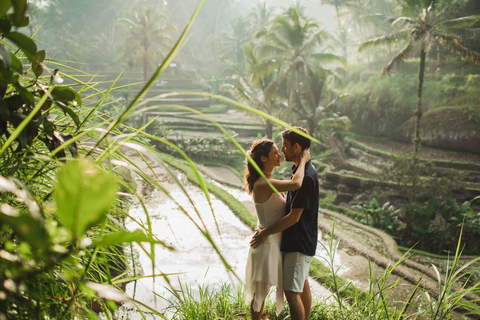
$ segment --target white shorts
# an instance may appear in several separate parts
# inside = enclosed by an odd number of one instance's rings
[[[309,271],[310,264],[312,257],[299,252],[287,252],[283,254],[283,287],[284,291],[303,292],[304,283],[308,279]]]

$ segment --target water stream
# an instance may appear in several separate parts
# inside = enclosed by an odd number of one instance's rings
[[[151,220],[152,229],[157,237],[176,249],[172,251],[159,245],[155,246],[155,257],[156,265],[153,271],[151,259],[138,245],[135,249],[139,256],[137,260],[141,265],[144,275],[159,274],[168,274],[171,288],[163,277],[147,278],[132,282],[127,285],[126,291],[129,296],[157,310],[165,310],[169,305],[169,300],[173,300],[172,287],[176,289],[188,287],[194,294],[198,292],[199,286],[207,286],[212,289],[222,283],[228,283],[235,287],[243,282],[249,241],[253,233],[223,202],[211,195],[215,218],[213,216],[205,196],[198,187],[188,182],[182,173],[177,173],[201,217],[197,216],[196,212],[187,197],[178,186],[166,180],[161,183],[170,191],[171,195],[189,214],[198,225],[205,225],[222,254],[233,269],[233,273],[227,271],[220,258],[211,245],[194,224],[179,208],[173,201],[169,199],[159,190],[152,191],[148,199],[147,209]],[[119,311],[118,319],[142,319],[139,313],[129,304],[124,304]],[[332,294],[311,278],[310,283],[314,298],[327,298]],[[148,220],[142,206],[131,208],[130,214],[138,221],[146,225]],[[220,185],[224,189],[232,194],[241,201],[251,201],[251,197],[242,190]],[[342,264],[341,255],[336,255],[335,260],[335,268],[339,269],[340,275],[350,267]],[[317,259],[327,258],[327,253],[320,244],[317,251]],[[127,225],[127,229],[134,230],[139,228],[137,222],[130,221]],[[319,235],[319,240],[327,246],[327,241]],[[219,233],[216,228],[215,219],[218,225]],[[157,319],[152,315],[148,315],[153,319]]]

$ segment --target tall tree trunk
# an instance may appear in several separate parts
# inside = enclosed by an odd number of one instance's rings
[[[143,72],[144,80],[147,81],[148,81],[148,76],[147,72],[148,66],[148,46],[146,45],[144,45],[143,66]]]
[[[335,2],[335,7],[337,19],[340,35],[341,33],[341,38],[344,37],[344,32],[341,22],[339,14],[339,10],[338,1]],[[344,42],[340,45],[342,45],[343,55],[344,53],[344,58],[347,59],[347,53],[346,42]],[[341,41],[343,40],[347,40],[345,39],[341,39]]]
[[[339,30],[341,31],[343,29],[341,23],[339,13],[338,2],[335,2],[335,8],[337,17],[337,21],[339,26]]]
[[[268,139],[272,139],[273,133],[273,124],[270,120],[266,120],[266,134]]]
[[[420,63],[418,73],[417,101],[416,116],[417,117],[415,127],[415,138],[413,139],[415,146],[415,151],[414,155],[416,160],[418,156],[421,144],[421,119],[423,115],[422,104],[422,97],[424,77],[425,70],[426,52],[425,48],[422,47],[420,53]]]

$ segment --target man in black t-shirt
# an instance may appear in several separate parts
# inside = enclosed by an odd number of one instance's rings
[[[268,235],[283,231],[281,249],[283,253],[283,287],[290,309],[291,320],[308,320],[311,308],[311,294],[308,279],[308,273],[311,259],[315,254],[317,245],[318,229],[319,183],[317,172],[309,160],[305,166],[305,175],[301,188],[287,193],[286,216],[267,228],[257,231],[250,244],[255,247],[262,243]],[[301,152],[310,147],[310,139],[288,129],[282,132],[282,150],[286,161],[292,161],[296,164],[292,168],[294,174],[298,165]],[[300,127],[295,128],[307,134],[308,131]]]

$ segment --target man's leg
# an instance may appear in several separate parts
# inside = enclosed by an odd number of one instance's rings
[[[302,320],[306,319],[305,316],[306,316],[304,306],[301,297],[301,293],[290,291],[285,291],[285,295],[290,309],[290,314],[291,320]]]
[[[308,274],[311,258],[311,257],[298,252],[294,252],[292,253],[284,253],[283,260],[284,273],[283,282],[284,290],[290,309],[291,320],[303,320],[308,319],[311,307],[311,295],[308,280]]]
[[[311,309],[312,300],[310,288],[308,280],[306,280],[304,284],[303,292],[301,293],[300,294],[300,299],[301,299],[304,310],[304,320],[308,320],[310,315]]]

